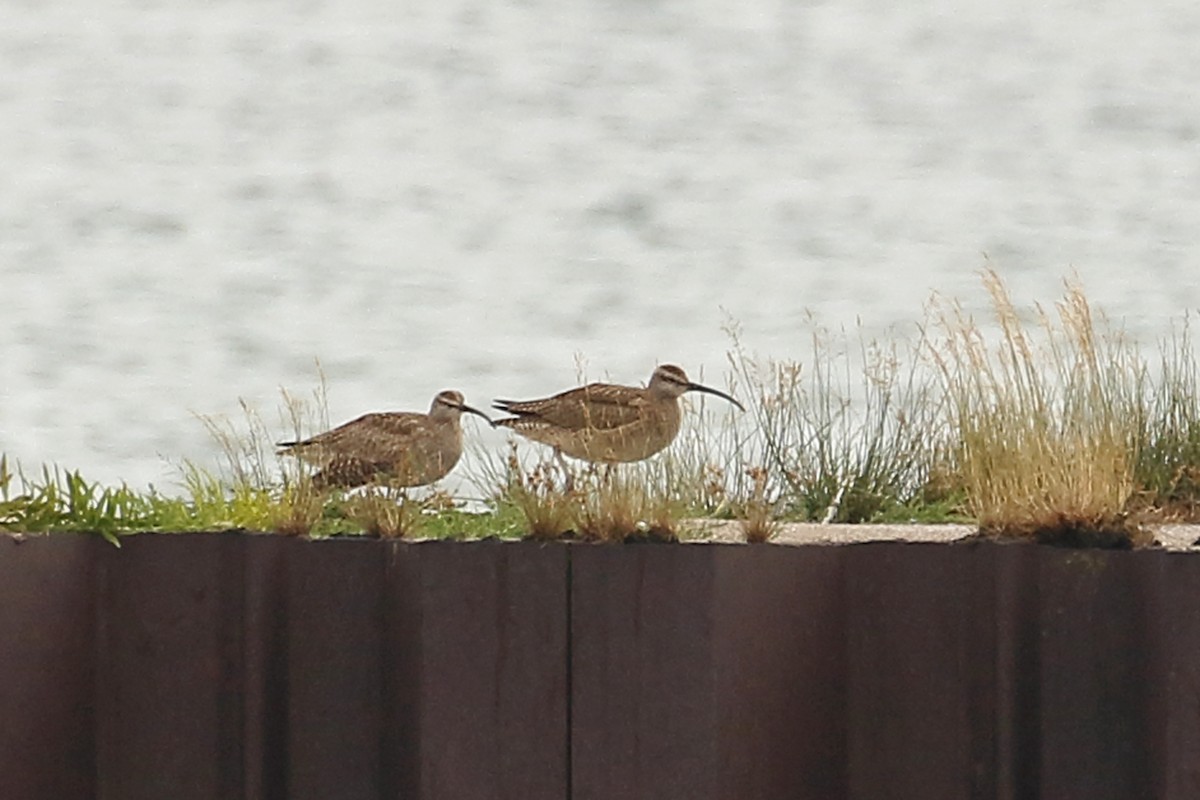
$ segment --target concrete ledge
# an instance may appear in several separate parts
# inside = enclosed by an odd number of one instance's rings
[[[855,524],[783,523],[772,543],[783,545],[836,545],[891,541],[896,542],[952,542],[968,538],[977,533],[977,527],[960,524]],[[1158,546],[1170,550],[1200,550],[1200,524],[1165,524],[1150,526]],[[693,540],[732,543],[745,541],[738,522],[705,520],[696,520],[688,523],[696,532]]]

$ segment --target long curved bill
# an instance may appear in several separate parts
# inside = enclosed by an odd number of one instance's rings
[[[496,424],[490,417],[481,411],[473,407],[467,405],[464,403],[458,406],[459,410],[466,413],[474,414],[486,420],[491,427],[495,428]]]
[[[720,397],[731,403],[744,413],[745,408],[732,396],[721,391],[702,385],[694,383],[690,383],[686,386],[688,391],[695,391],[709,394]]]

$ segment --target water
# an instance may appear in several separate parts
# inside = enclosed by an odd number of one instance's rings
[[[719,382],[729,344],[722,321],[739,320],[747,347],[775,358],[805,355],[805,309],[832,327],[861,321],[870,333],[917,320],[931,290],[983,304],[977,275],[986,254],[1022,301],[1058,298],[1063,276],[1076,271],[1094,302],[1149,340],[1200,301],[1200,48],[1200,7],[1191,2],[1012,3],[748,2],[561,2],[398,4],[394,2],[0,1],[0,449],[30,466],[56,461],[102,481],[171,486],[179,458],[211,463],[215,448],[191,412],[236,414],[239,396],[273,414],[280,388],[311,389],[317,357],[328,375],[334,423],[373,409],[425,409],[436,390],[457,387],[479,406],[495,396],[539,395],[573,385],[580,353],[592,378],[644,381],[656,362],[674,362]]]

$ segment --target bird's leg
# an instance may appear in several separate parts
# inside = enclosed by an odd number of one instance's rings
[[[403,506],[407,504],[408,500],[408,489],[394,481],[388,480],[383,480],[377,485],[381,490],[381,494],[382,498],[389,502],[398,506]]]
[[[574,479],[569,467],[561,450],[555,447],[555,457],[564,475],[564,490],[567,494],[574,492]]]
[[[603,479],[605,483],[611,485],[615,467],[612,462],[607,462],[604,467]]]

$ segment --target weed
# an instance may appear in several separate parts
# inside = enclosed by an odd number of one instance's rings
[[[1138,417],[1137,454],[1134,470],[1137,491],[1132,502],[1139,510],[1153,509],[1162,518],[1196,519],[1200,514],[1200,367],[1197,363],[1190,335],[1190,318],[1185,318],[1160,345],[1160,361],[1155,379],[1146,381],[1142,411]]]
[[[556,539],[573,530],[577,515],[578,495],[566,489],[567,478],[558,462],[543,461],[526,470],[521,463],[516,442],[510,442],[506,465],[505,482],[494,494],[494,505],[501,509],[514,509],[523,518],[528,536],[535,539]]]
[[[392,538],[415,537],[419,532],[422,520],[422,505],[420,501],[410,498],[405,490],[388,487],[368,486],[342,499],[341,503],[346,517],[370,536],[382,538]]]
[[[749,387],[754,422],[761,439],[746,464],[766,469],[769,481],[782,487],[784,514],[808,520],[863,522],[911,502],[920,495],[934,471],[945,430],[936,383],[915,357],[921,347],[865,339],[860,330],[854,352],[851,338],[815,326],[811,338],[811,358],[805,362],[760,360],[744,350],[737,326],[726,325],[734,344],[729,361],[742,383]]]
[[[314,536],[363,532],[377,536],[523,535],[546,539],[573,535],[603,541],[678,537],[687,516],[738,518],[747,541],[768,541],[782,518],[843,522],[976,521],[986,534],[1121,546],[1145,543],[1137,522],[1151,518],[1188,520],[1200,517],[1200,377],[1187,320],[1160,343],[1159,360],[1150,364],[1136,345],[1091,308],[1078,284],[1068,282],[1063,299],[1051,308],[1017,309],[995,271],[982,275],[995,323],[979,324],[956,303],[937,298],[914,339],[877,340],[812,324],[805,359],[763,360],[745,350],[737,323],[725,325],[731,339],[729,391],[748,401],[749,414],[710,410],[701,398],[684,398],[684,424],[671,447],[653,459],[612,469],[536,458],[513,442],[506,453],[475,452],[473,481],[486,499],[467,507],[438,491],[418,498],[379,486],[333,495],[315,490],[303,461],[279,458],[272,442],[328,429],[325,375],[309,397],[283,391],[278,423],[292,435],[276,436],[253,406],[241,400],[242,422],[200,415],[223,458],[216,473],[182,462],[182,498],[90,483],[77,472],[45,467],[32,480],[0,453],[0,528],[19,531],[91,530],[114,540],[121,531],[241,528]]]
[[[768,541],[778,532],[779,526],[773,515],[773,504],[768,498],[768,485],[769,473],[765,468],[760,467],[747,470],[748,477],[754,482],[751,494],[742,507],[738,516],[740,520],[739,525],[746,541],[750,543],[762,543]]]
[[[942,376],[957,446],[953,458],[970,510],[983,530],[1020,533],[1078,523],[1101,528],[1124,527],[1128,502],[1133,493],[1143,372],[1135,347],[1119,333],[1098,325],[1080,288],[1071,283],[1053,315],[1035,306],[1033,328],[1027,327],[998,276],[990,270],[983,276],[1000,334],[994,346],[957,303],[942,307],[937,321],[945,337],[929,351]]]
[[[582,539],[606,542],[637,540],[674,541],[678,539],[676,506],[669,494],[632,469],[626,471],[623,466],[592,480],[579,495],[576,511],[576,527]]]

